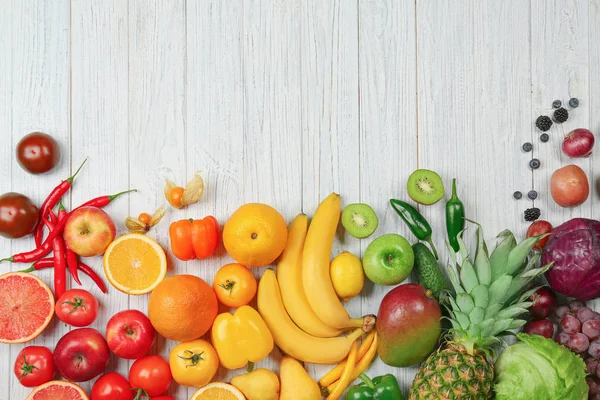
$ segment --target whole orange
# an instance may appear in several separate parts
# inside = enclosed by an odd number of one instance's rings
[[[218,304],[215,292],[210,285],[200,278],[192,275],[178,275],[163,279],[151,293],[148,304],[148,315],[151,322],[157,332],[166,338],[181,342],[187,342],[198,338],[205,334],[211,327],[218,313]]]
[[[258,267],[271,264],[281,254],[285,247],[287,239],[287,225],[281,214],[271,206],[259,203],[249,203],[242,206],[235,211],[226,223],[223,230],[223,243],[230,256],[239,263],[252,267]]]

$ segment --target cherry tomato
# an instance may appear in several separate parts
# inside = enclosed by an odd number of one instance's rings
[[[169,203],[173,206],[177,208],[179,208],[182,206],[181,201],[183,195],[184,189],[183,187],[174,187],[169,194]]]
[[[179,344],[172,349],[169,359],[172,374],[174,379],[178,384],[193,387],[202,387],[208,384],[217,372],[219,365],[219,357],[213,346],[208,342],[201,339],[191,341]]]
[[[69,325],[77,327],[83,327],[92,324],[96,319],[98,311],[98,303],[94,296],[88,291],[81,289],[72,289],[65,292],[58,300],[55,309],[55,313],[60,320]]]
[[[167,391],[172,380],[171,370],[168,362],[159,356],[153,355],[151,356],[146,356],[135,361],[132,365],[129,374],[129,381],[133,388],[140,388],[147,392],[148,395],[152,397],[161,395]]]
[[[142,213],[138,215],[138,220],[144,224],[147,225],[150,223],[152,217],[147,213]]]
[[[551,233],[553,228],[551,224],[547,221],[543,220],[539,220],[532,223],[529,227],[526,234],[527,238],[544,234]],[[549,239],[549,235],[539,241],[534,247],[534,248],[541,251]]]
[[[213,283],[213,287],[220,302],[227,306],[236,308],[247,304],[255,297],[257,290],[257,283],[256,279],[248,267],[237,263],[231,263],[221,267],[216,274]]]
[[[34,231],[39,219],[39,210],[28,197],[18,193],[10,192],[0,196],[0,236],[8,238],[19,238],[30,234]]]
[[[33,132],[23,137],[17,145],[16,151],[18,163],[23,169],[32,174],[39,174],[47,172],[54,168],[58,163],[60,159],[60,147],[54,138],[47,134],[39,132]]]
[[[14,366],[14,373],[24,387],[36,387],[53,379],[55,374],[55,367],[53,361],[53,354],[48,348],[41,346],[27,346],[18,353]]]
[[[91,393],[91,400],[133,400],[136,395],[136,391],[132,390],[129,381],[124,377],[118,373],[114,372],[110,372],[101,376],[93,385]]]

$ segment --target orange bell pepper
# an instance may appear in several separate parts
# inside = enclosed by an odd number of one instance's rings
[[[184,261],[191,260],[196,258],[203,259],[212,255],[217,248],[219,243],[220,233],[218,221],[212,216],[208,216],[202,219],[189,219],[173,222],[170,226],[169,231],[172,253],[179,259]]]

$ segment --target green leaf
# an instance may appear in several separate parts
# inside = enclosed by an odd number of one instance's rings
[[[486,244],[483,238],[482,230],[479,224],[477,224],[477,238],[478,244],[474,262],[475,268],[479,282],[484,285],[488,285],[491,283],[492,275],[492,271]]]
[[[473,265],[469,259],[464,259],[461,267],[460,274],[460,279],[463,287],[466,292],[470,292],[475,286],[479,285],[479,282],[477,276],[473,267]]]
[[[495,319],[493,318],[488,318],[483,321],[479,324],[480,330],[480,332],[482,336],[487,337],[492,335],[493,327],[494,327]]]
[[[501,309],[502,309],[503,305],[501,304],[496,303],[494,304],[489,304],[486,310],[485,318],[487,319],[490,318],[494,318]]]
[[[469,336],[473,337],[477,337],[481,336],[481,328],[477,325],[471,324],[468,330],[468,332]]]
[[[489,290],[489,303],[492,304],[498,303],[503,305],[505,301],[505,297],[511,285],[512,277],[505,274],[500,276],[490,285]]]
[[[513,235],[509,230],[505,230],[497,236],[505,238],[500,242],[492,253],[490,257],[490,263],[492,271],[492,280],[496,280],[500,276],[506,272],[506,268],[510,252],[516,245],[516,241]]]
[[[458,276],[454,268],[451,264],[448,264],[446,270],[448,277],[451,282],[454,289],[457,294],[466,292],[465,291],[463,287],[462,287],[458,278]]]
[[[457,303],[460,310],[461,311],[466,314],[469,314],[471,311],[475,306],[474,302],[470,295],[469,295],[465,293],[461,293],[456,296],[456,303]]]
[[[451,297],[448,298],[448,299],[451,305],[452,310],[460,311],[460,308],[457,303],[455,299]]]
[[[463,261],[467,259],[469,255],[468,250],[464,241],[462,238],[462,233],[466,230],[462,230],[460,235],[457,236],[457,241],[459,245],[459,250],[458,254],[460,254],[461,258]]]
[[[485,311],[484,309],[479,307],[474,307],[469,314],[469,318],[472,324],[477,324],[481,323],[484,319],[485,315]]]
[[[507,299],[511,299],[516,296],[520,294],[527,285],[533,280],[538,277],[542,275],[549,269],[551,265],[546,265],[546,266],[533,269],[525,272],[518,276],[514,278],[508,290],[506,295]]]
[[[446,246],[450,256],[454,264],[457,264],[457,260],[455,251],[454,250],[448,241],[445,241]]]
[[[508,329],[517,329],[525,325],[527,322],[526,320],[522,320],[516,319],[511,322]]]
[[[489,297],[488,287],[484,285],[479,285],[471,290],[470,294],[474,301],[475,306],[483,308],[487,308]]]
[[[497,319],[512,319],[518,316],[527,312],[526,308],[517,307],[515,306],[511,306],[511,307],[501,310],[496,316]]]
[[[455,319],[460,325],[462,329],[466,331],[470,325],[470,321],[469,317],[465,314],[459,311],[454,311],[454,315]]]
[[[512,320],[510,319],[496,319],[492,330],[492,335],[496,336],[499,333],[507,330],[510,329],[510,324],[511,326]]]
[[[539,237],[529,237],[520,243],[510,251],[507,262],[506,271],[509,274],[514,275],[516,271],[522,268],[524,263],[525,263],[530,252],[533,247],[539,241]]]

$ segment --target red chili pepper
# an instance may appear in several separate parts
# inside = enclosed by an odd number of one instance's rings
[[[17,262],[31,262],[47,255],[52,249],[52,242],[60,233],[61,235],[69,216],[76,210],[82,207],[87,206],[104,207],[121,195],[130,192],[137,192],[137,189],[132,189],[112,195],[99,197],[91,200],[83,204],[69,212],[66,217],[58,222],[45,240],[42,245],[31,251],[22,253],[19,253],[7,258],[0,259],[0,263],[4,261]]]
[[[137,189],[131,189],[126,191],[120,192],[116,194],[106,196],[102,196],[92,199],[76,208],[89,206],[102,208],[109,204],[118,197],[124,194],[132,192],[137,192]]]
[[[74,180],[76,176],[87,161],[87,157],[72,176],[61,182],[58,186],[53,189],[46,199],[42,204],[40,208],[40,219],[44,220],[50,211],[71,187]],[[41,243],[43,234],[43,225],[39,224],[37,227],[34,235],[36,243]]]
[[[107,289],[104,283],[101,278],[97,275],[93,269],[87,265],[79,261],[78,265],[78,269],[82,272],[90,277],[103,293],[107,293]],[[34,263],[28,268],[23,270],[17,271],[19,272],[30,273],[35,271],[44,269],[52,267],[54,264],[53,258],[43,258],[38,260]]]
[[[55,295],[58,299],[66,290],[66,270],[65,247],[63,238],[58,236],[53,239],[54,273],[54,285]]]
[[[70,274],[77,284],[82,285],[81,281],[78,275],[77,265],[78,261],[77,254],[72,251],[65,243],[66,261],[67,267],[70,273]],[[67,213],[64,207],[61,199],[59,202],[58,215],[58,220],[66,218]],[[62,239],[64,243],[64,239],[60,238]]]

